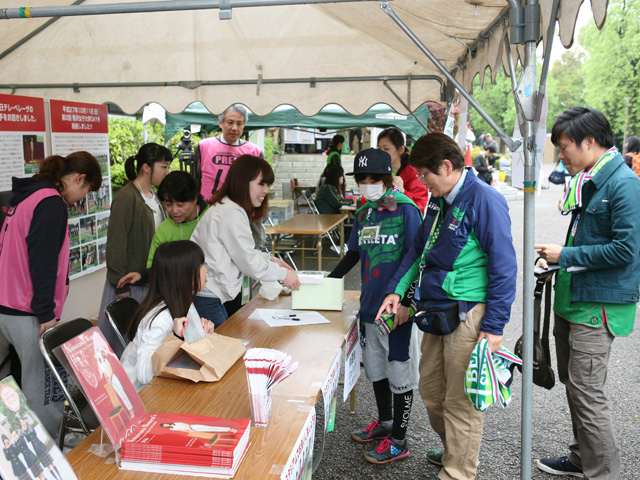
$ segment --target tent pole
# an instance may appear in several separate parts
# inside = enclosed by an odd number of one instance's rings
[[[402,21],[396,14],[389,4],[387,0],[380,0],[381,9],[395,21],[398,25],[407,35],[440,71],[468,101],[478,112],[482,117],[494,130],[498,135],[512,151],[517,150],[522,143],[519,141],[515,141],[502,130],[496,123],[480,106],[473,98],[454,77],[425,46]]]
[[[174,0],[172,1],[158,1],[76,6],[75,5],[52,7],[34,7],[6,8],[0,9],[0,19],[18,19],[46,17],[58,17],[111,14],[159,12],[191,10],[219,9],[221,19],[230,19],[232,8],[244,7],[281,6],[313,4],[339,3],[371,1],[379,0],[252,0]]]
[[[535,202],[536,180],[535,175],[536,151],[535,138],[538,122],[536,102],[541,101],[537,87],[536,58],[536,45],[540,38],[540,6],[537,0],[527,0],[524,9],[524,37],[525,51],[524,68],[515,92],[516,108],[521,124],[520,129],[523,135],[525,164],[524,173],[523,262],[523,363],[521,426],[521,479],[531,480],[532,446],[532,405],[533,383],[533,354],[534,276],[533,272],[535,257]]]
[[[402,99],[392,88],[385,79],[384,84],[401,104],[405,107],[411,116],[419,123],[421,127],[423,127],[426,133],[429,133],[429,129],[427,127],[414,113],[411,109]]]

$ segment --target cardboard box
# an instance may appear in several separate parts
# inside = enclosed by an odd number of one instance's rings
[[[344,279],[330,278],[323,278],[321,283],[317,284],[302,284],[299,290],[292,292],[292,309],[297,310],[335,310],[342,311],[344,302]]]

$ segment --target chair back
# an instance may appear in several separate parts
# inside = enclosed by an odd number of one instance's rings
[[[124,348],[128,345],[129,341],[127,334],[127,330],[135,312],[139,305],[138,301],[131,297],[122,297],[124,298],[117,299],[106,307],[106,316]]]
[[[41,350],[45,359],[51,361],[50,367],[57,368],[61,366],[53,351],[57,347],[94,326],[90,321],[84,318],[76,318],[76,319],[61,322],[52,328],[44,332],[40,339]]]
[[[66,385],[58,370],[61,364],[54,353],[54,349],[78,335],[94,326],[90,321],[84,318],[75,318],[77,319],[61,322],[42,334],[39,341],[40,350],[53,376],[60,387],[68,403],[74,414],[73,417],[77,419],[85,434],[89,434],[91,429],[97,427],[97,421],[90,426],[82,415],[81,411],[68,387]],[[60,448],[62,446],[66,421],[64,417],[67,415],[66,408],[61,425],[59,443]]]

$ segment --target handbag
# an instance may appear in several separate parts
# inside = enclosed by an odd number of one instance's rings
[[[429,301],[425,302],[416,301],[416,312],[413,318],[414,322],[423,332],[441,336],[451,334],[458,326],[460,322],[458,301],[450,303],[444,304],[440,302]]]
[[[555,375],[551,363],[551,358],[549,344],[549,335],[551,304],[551,275],[538,278],[534,292],[534,328],[533,351],[533,383],[549,390],[555,385]],[[523,337],[521,336],[517,341],[514,349],[514,353],[521,358],[523,357]],[[543,327],[541,333],[540,328],[541,306],[543,292],[545,297],[545,310]],[[517,368],[522,371],[521,365]]]
[[[549,176],[549,182],[558,185],[563,185],[565,182],[565,172],[557,170],[558,164],[559,166],[560,159],[559,159],[554,169]]]

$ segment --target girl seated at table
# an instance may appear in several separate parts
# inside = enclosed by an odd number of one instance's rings
[[[330,165],[325,169],[324,176],[324,184],[316,194],[315,204],[320,214],[337,214],[341,213],[340,208],[343,206],[349,206],[354,205],[354,200],[350,199],[345,199],[343,195],[344,175],[344,171],[342,167],[335,165]]]
[[[287,288],[298,289],[300,284],[296,272],[283,261],[257,249],[251,230],[251,224],[264,220],[268,213],[268,202],[269,186],[274,182],[274,172],[267,161],[251,155],[242,155],[234,161],[221,188],[217,190],[209,202],[210,208],[205,212],[192,235],[192,240],[202,248],[205,254],[206,276],[206,288],[197,295],[195,302],[196,308],[206,317],[218,326],[241,307],[243,274],[260,281],[282,281]]]
[[[134,314],[127,333],[132,340],[125,350],[121,358],[121,362],[134,386],[138,391],[154,377],[152,358],[167,336],[172,335],[182,338],[190,319],[200,320],[206,333],[214,332],[214,324],[204,318],[200,318],[193,304],[197,292],[204,287],[206,279],[206,268],[204,264],[204,254],[199,246],[187,239],[160,244],[156,250],[151,268],[149,290],[147,295]]]

